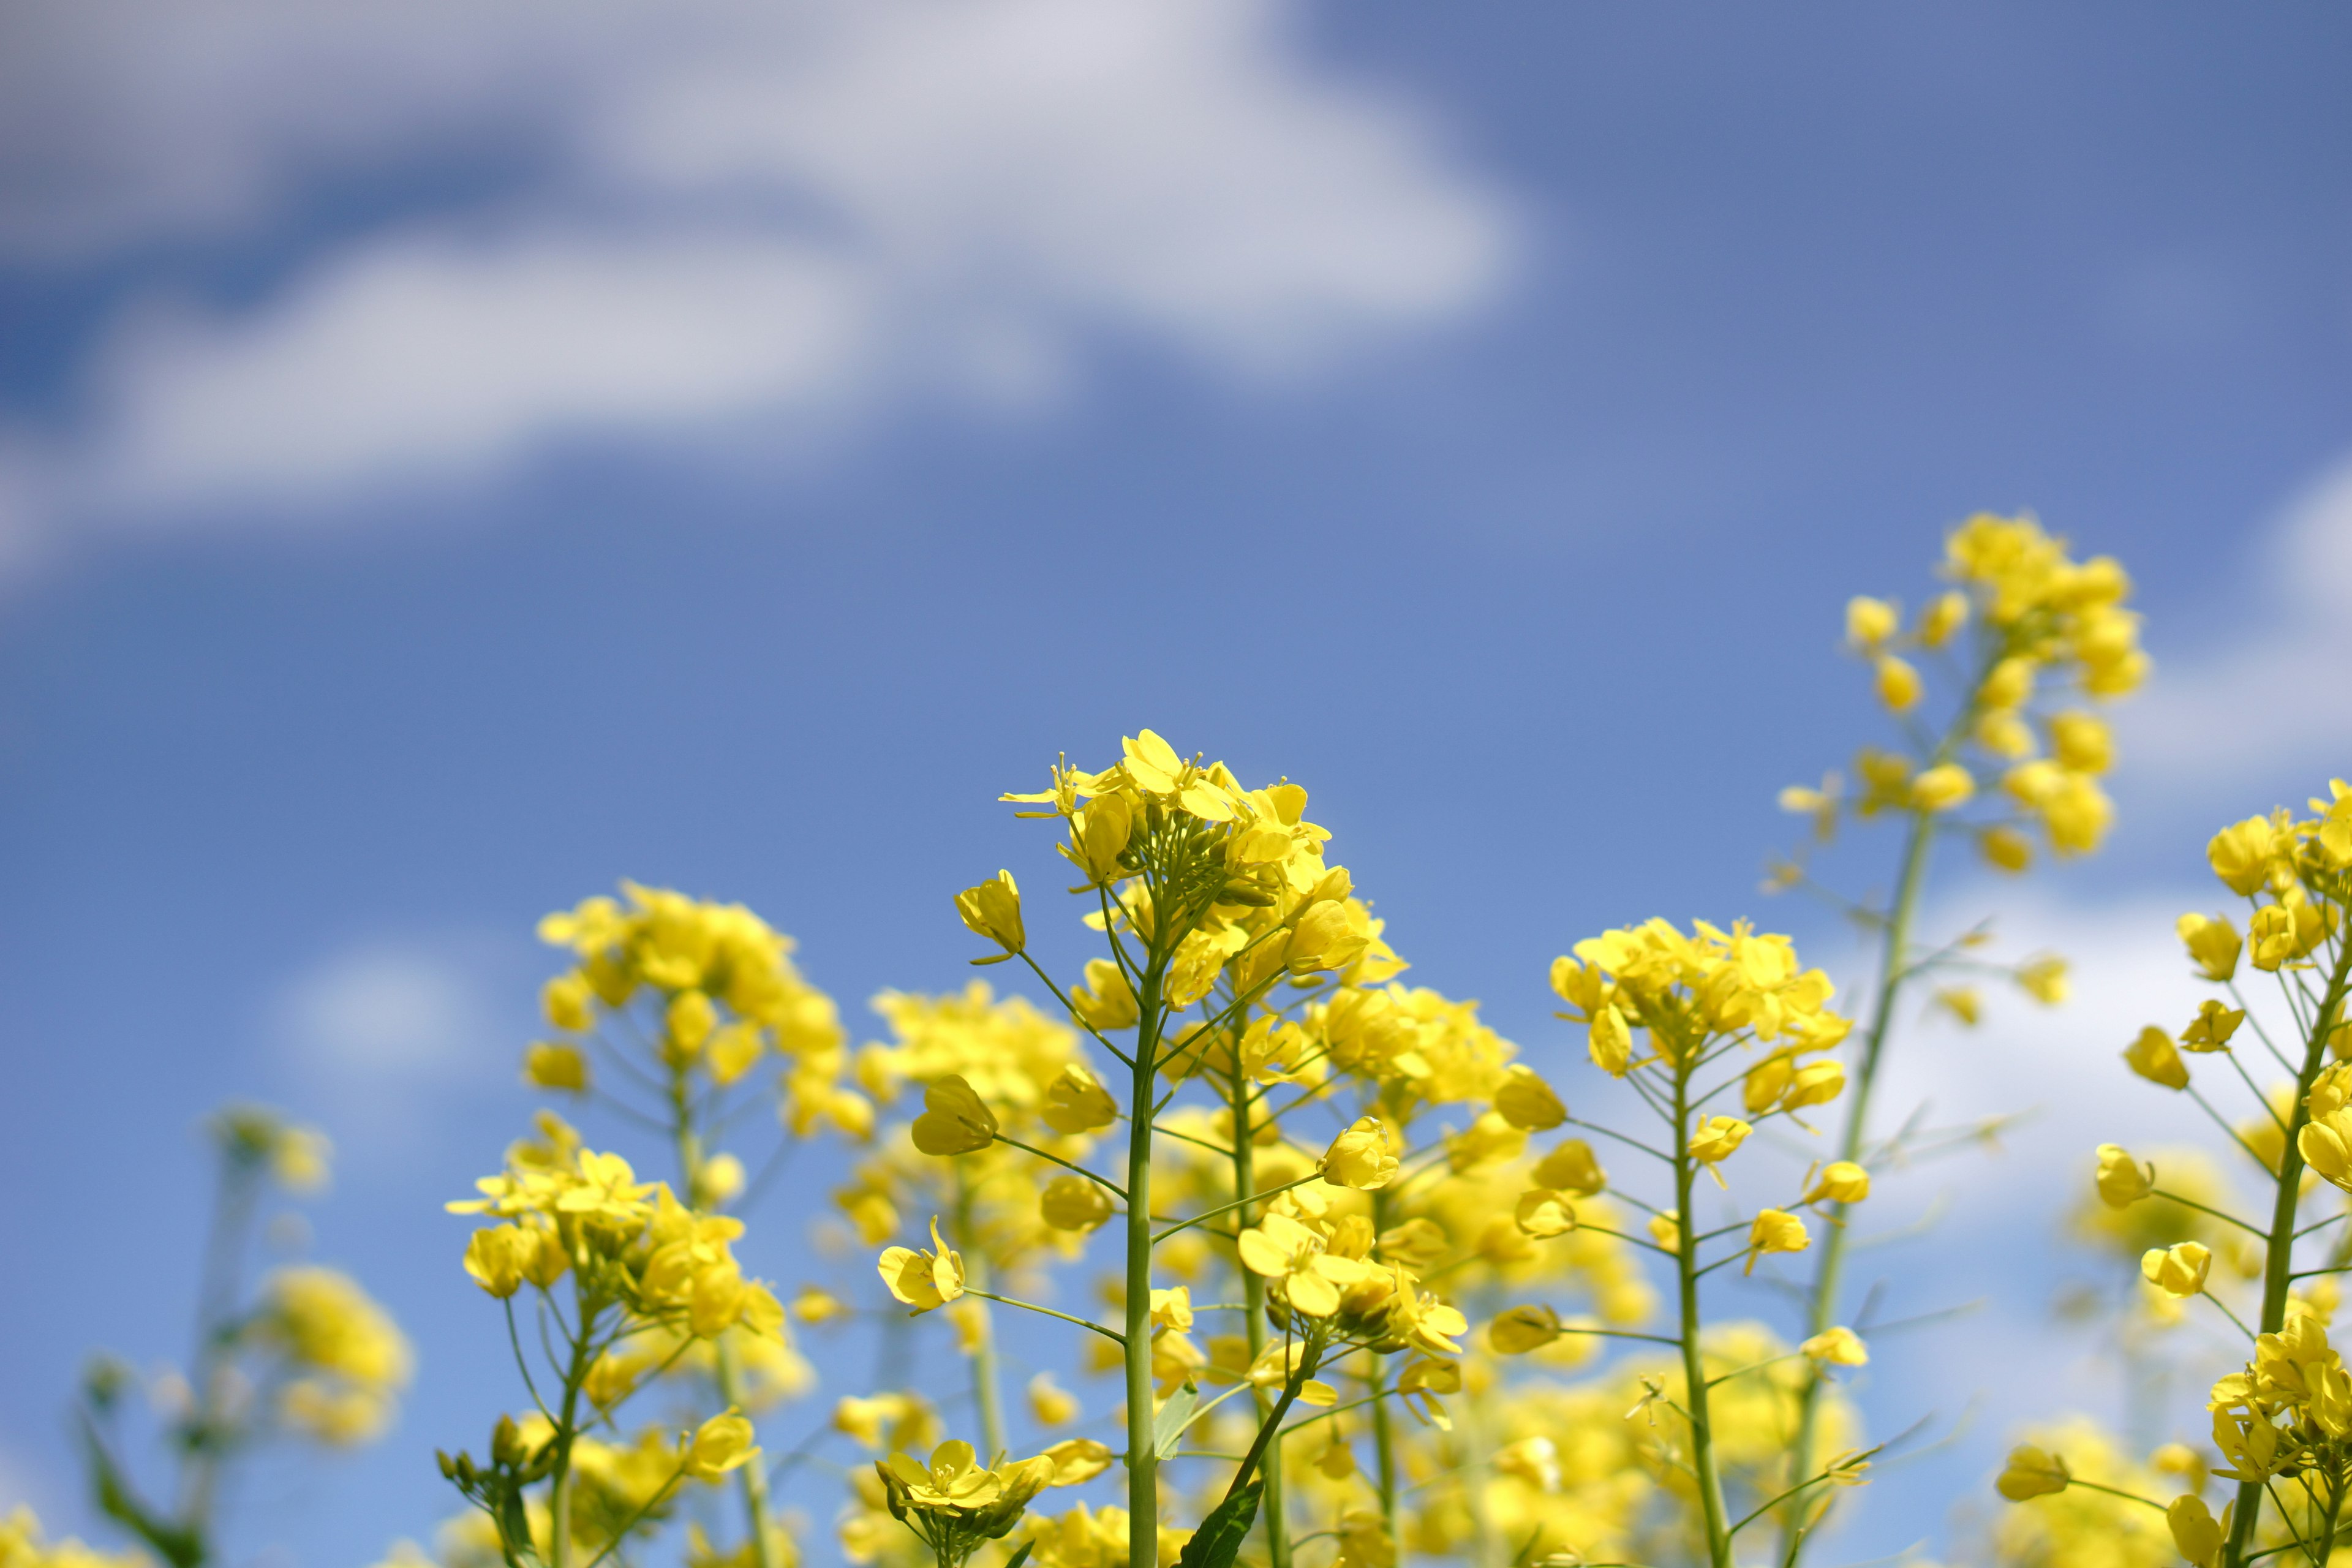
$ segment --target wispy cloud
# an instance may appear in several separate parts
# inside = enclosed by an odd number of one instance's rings
[[[272,1030],[303,1098],[319,1105],[339,1140],[373,1147],[412,1135],[433,1105],[454,1094],[473,1094],[510,1077],[525,1020],[503,998],[520,994],[509,943],[471,935],[446,933],[366,942],[330,952],[286,981],[272,1004]]]
[[[2202,654],[2162,661],[2147,694],[2123,710],[2118,730],[2147,786],[2173,792],[2205,791],[2219,785],[2294,790],[2292,799],[2247,798],[2237,816],[2281,804],[2299,805],[2328,774],[2352,770],[2352,456],[2314,477],[2269,528],[2246,533],[2240,563],[2253,579],[2253,602],[2243,624],[2216,630]]]
[[[1515,249],[1510,205],[1412,107],[1309,60],[1281,0],[998,0],[956,5],[594,8],[526,3],[489,10],[442,1],[386,11],[249,0],[196,19],[116,2],[13,16],[0,77],[0,251],[28,264],[76,265],[299,231],[318,195],[438,163],[507,169],[499,189],[290,248],[281,281],[235,309],[173,292],[166,273],[95,337],[71,389],[84,413],[62,432],[8,442],[18,533],[55,520],[313,516],[362,486],[471,476],[581,433],[641,438],[748,421],[764,443],[828,429],[896,395],[1026,405],[1073,384],[1090,336],[1131,337],[1243,379],[1286,378],[1330,365],[1367,341],[1454,316],[1492,296]]]

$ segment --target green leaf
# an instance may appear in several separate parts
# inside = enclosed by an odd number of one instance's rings
[[[1172,1456],[1200,1402],[1199,1391],[1195,1384],[1189,1380],[1163,1402],[1155,1421],[1154,1436],[1155,1452],[1160,1458],[1166,1459]]]
[[[1254,1523],[1265,1482],[1261,1477],[1226,1497],[1211,1511],[1180,1553],[1178,1568],[1231,1568]]]
[[[1021,1568],[1029,1556],[1035,1542],[1034,1537],[1024,1542],[1007,1561],[1003,1568]]]

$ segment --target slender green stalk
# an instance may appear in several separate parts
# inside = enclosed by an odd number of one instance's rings
[[[1234,1188],[1237,1203],[1256,1196],[1254,1164],[1255,1130],[1253,1098],[1241,1061],[1235,1057],[1230,1081],[1231,1090]],[[1291,1544],[1287,1534],[1281,1451],[1277,1442],[1265,1453],[1263,1467],[1265,1485],[1261,1503],[1270,1568],[1290,1568]],[[1243,1267],[1246,1336],[1252,1365],[1265,1349],[1265,1285],[1262,1277]],[[1272,1416],[1275,1397],[1265,1389],[1255,1388],[1252,1397],[1261,1426]],[[1238,1216],[1239,1228],[1247,1228],[1251,1215],[1245,1208]]]
[[[551,1472],[549,1557],[550,1568],[571,1568],[572,1546],[570,1517],[573,1478],[572,1456],[578,1431],[576,1424],[580,1394],[589,1365],[598,1310],[583,1293],[574,1295],[578,1329],[565,1372],[563,1394],[554,1436],[556,1452]]]
[[[1907,975],[1906,957],[1916,906],[1925,883],[1932,826],[1927,813],[1912,813],[1895,898],[1885,931],[1874,1007],[1855,1079],[1849,1089],[1838,1159],[1858,1162],[1866,1142],[1873,1094],[1901,989]],[[1848,1205],[1834,1205],[1819,1247],[1806,1325],[1807,1337],[1822,1334],[1837,1323],[1843,1268],[1852,1227],[1844,1223]],[[1791,1451],[1790,1475],[1806,1476],[1815,1471],[1823,1376],[1814,1366],[1799,1394],[1798,1434]],[[1792,1568],[1801,1559],[1805,1542],[1797,1533],[1806,1508],[1792,1509],[1783,1521],[1780,1557]]]
[[[1129,1099],[1129,1145],[1128,1157],[1125,1268],[1124,1355],[1129,1479],[1129,1563],[1157,1563],[1158,1500],[1150,1308],[1152,1242],[1151,1171],[1153,1109],[1157,1078],[1154,1068],[1163,1026],[1162,994],[1167,956],[1154,942],[1138,994],[1139,1026]]]
[[[982,1454],[988,1464],[1005,1452],[1005,1436],[992,1318],[982,1299],[974,1299],[969,1307],[960,1309],[973,1315],[974,1351],[970,1358],[973,1394],[982,1436]],[[958,1247],[963,1258],[968,1294],[990,1290],[992,1283],[984,1251],[980,1246],[973,1220],[971,1194],[962,1156],[951,1160],[954,1185],[954,1223]]]
[[[1674,1070],[1673,1141],[1678,1233],[1675,1253],[1679,1313],[1679,1345],[1685,1378],[1685,1411],[1691,1433],[1691,1468],[1699,1496],[1710,1568],[1734,1568],[1725,1504],[1713,1444],[1708,1387],[1700,1342],[1702,1321],[1693,1213],[1694,1186],[1699,1165],[1687,1151],[1690,1127],[1689,1067],[1678,1064]]]
[[[1396,1542],[1397,1455],[1390,1401],[1381,1395],[1387,1385],[1387,1357],[1378,1352],[1370,1352],[1372,1388],[1376,1391],[1370,1415],[1375,1447],[1376,1487],[1381,1517],[1391,1542]],[[1389,1228],[1389,1192],[1376,1189],[1370,1194],[1374,1233],[1377,1237]]]
[[[2265,1258],[2263,1295],[2258,1333],[2276,1333],[2283,1326],[2292,1277],[2292,1259],[2305,1165],[2297,1139],[2308,1118],[2307,1095],[2328,1058],[2327,1038],[2344,1009],[2347,983],[2352,981],[2352,932],[2341,939],[2325,995],[2308,1036],[2294,1089],[2290,1122],[2283,1144]],[[2230,1538],[2221,1559],[2225,1568],[2242,1568],[2263,1493],[2261,1481],[2244,1481],[2239,1487]]]
[[[706,1156],[694,1124],[689,1087],[684,1068],[673,1069],[669,1089],[677,1158],[688,1202],[698,1207]],[[751,1568],[782,1568],[774,1561],[771,1504],[766,1467],[751,1463],[739,1468],[739,1488],[744,1502],[752,1549]],[[742,1405],[740,1368],[733,1347],[723,1331],[712,1341],[715,1382],[720,1397],[728,1405],[740,1409]]]

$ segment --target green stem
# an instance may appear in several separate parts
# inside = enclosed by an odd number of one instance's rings
[[[1385,1397],[1374,1397],[1371,1413],[1376,1464],[1376,1484],[1381,1517],[1391,1543],[1398,1539],[1396,1516],[1397,1476],[1395,1436],[1390,1403]],[[1389,1193],[1376,1189],[1370,1195],[1375,1238],[1389,1229]],[[1371,1352],[1371,1385],[1377,1395],[1387,1387],[1387,1356]]]
[[[1232,1163],[1235,1200],[1242,1203],[1256,1196],[1254,1158],[1255,1123],[1249,1084],[1237,1057],[1230,1079]],[[1290,1568],[1291,1544],[1287,1534],[1280,1448],[1277,1443],[1265,1454],[1261,1507],[1270,1568]],[[1252,1366],[1265,1349],[1265,1286],[1263,1278],[1245,1268],[1240,1268],[1245,1304],[1245,1331]],[[1271,1417],[1275,1401],[1268,1390],[1256,1387],[1252,1397],[1262,1427]],[[1251,1215],[1244,1208],[1236,1224],[1245,1229]]]
[[[977,1319],[971,1331],[976,1343],[970,1359],[973,1395],[982,1436],[982,1452],[990,1465],[1005,1450],[1004,1426],[991,1315],[981,1299],[966,1310]],[[986,1257],[975,1232],[970,1185],[962,1157],[950,1160],[954,1184],[953,1222],[965,1268],[967,1293],[983,1297],[992,1284]]]
[[[576,1423],[579,1399],[590,1361],[598,1310],[581,1294],[576,1294],[574,1310],[580,1323],[565,1372],[563,1395],[553,1439],[556,1448],[551,1493],[549,1561],[551,1568],[571,1568],[572,1542],[569,1519],[572,1491],[572,1453],[578,1432]]]
[[[1674,1128],[1675,1175],[1678,1222],[1684,1230],[1675,1252],[1679,1303],[1680,1350],[1685,1378],[1685,1414],[1691,1435],[1693,1476],[1699,1493],[1710,1568],[1733,1568],[1730,1536],[1726,1524],[1726,1509],[1713,1446],[1708,1389],[1700,1343],[1702,1322],[1695,1243],[1689,1239],[1694,1188],[1699,1163],[1689,1156],[1689,1068],[1677,1068],[1674,1080]]]
[[[672,1122],[677,1163],[688,1204],[699,1208],[705,1153],[694,1126],[690,1093],[686,1068],[673,1070],[670,1087]],[[751,1535],[752,1568],[780,1568],[772,1546],[773,1531],[766,1467],[756,1463],[741,1467],[738,1475]],[[727,1332],[713,1339],[714,1380],[722,1402],[740,1410],[743,1404],[740,1363]]]
[[[1129,1528],[1129,1563],[1139,1564],[1157,1563],[1158,1497],[1150,1305],[1152,1243],[1151,1199],[1152,1108],[1157,1076],[1153,1068],[1164,1023],[1161,1014],[1166,959],[1154,943],[1139,991],[1139,1025],[1130,1086],[1126,1225],[1124,1350]]]
[[[1871,1100],[1906,973],[1905,958],[1916,905],[1924,885],[1932,826],[1926,813],[1911,816],[1893,908],[1885,930],[1875,1000],[1856,1077],[1849,1093],[1838,1159],[1856,1163],[1866,1141]],[[1843,1262],[1852,1227],[1843,1223],[1848,1205],[1837,1204],[1830,1207],[1810,1296],[1806,1336],[1818,1336],[1837,1323]],[[1824,1377],[1815,1367],[1799,1393],[1798,1433],[1791,1455],[1790,1473],[1801,1476],[1814,1472]],[[1801,1509],[1786,1516],[1780,1556],[1791,1568],[1801,1560],[1804,1542],[1796,1535]]]
[[[2341,940],[2323,1002],[2308,1037],[2283,1146],[2266,1254],[2260,1333],[2275,1333],[2282,1328],[2292,1275],[2292,1262],[2304,1165],[2297,1138],[2309,1115],[2306,1100],[2313,1083],[2328,1060],[2327,1037],[2343,1010],[2348,979],[2352,981],[2352,932]],[[2221,1560],[2226,1568],[2242,1568],[2263,1493],[2259,1481],[2241,1482],[2230,1539]]]

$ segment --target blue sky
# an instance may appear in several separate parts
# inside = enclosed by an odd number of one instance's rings
[[[393,1439],[310,1486],[265,1476],[236,1526],[253,1561],[357,1564],[446,1510],[428,1449],[478,1438],[505,1376],[437,1203],[489,1165],[525,1112],[511,1063],[533,1026],[536,915],[628,876],[748,901],[790,932],[864,1037],[875,990],[959,985],[970,951],[946,895],[1044,851],[992,799],[1148,723],[1255,776],[1298,778],[1424,984],[1466,996],[1578,1094],[1542,979],[1549,956],[1606,924],[1760,913],[1828,950],[1834,930],[1754,891],[1761,857],[1788,832],[1770,798],[1873,738],[1861,676],[1833,653],[1848,594],[1924,595],[1942,528],[1975,508],[2022,508],[2132,569],[2159,676],[2126,719],[2112,851],[2029,888],[1956,888],[1947,908],[2077,955],[2084,994],[2066,1014],[1921,1035],[1898,1089],[1960,1109],[2053,1104],[1991,1173],[1921,1176],[1962,1201],[1907,1269],[1921,1307],[1990,1294],[1994,1310],[1873,1371],[1872,1419],[1890,1430],[1996,1384],[1968,1439],[1866,1498],[1847,1542],[1856,1559],[1933,1537],[2047,1385],[2091,1406],[2113,1392],[2042,1327],[2066,1256],[2047,1207],[2091,1141],[2168,1125],[2111,1059],[2175,975],[2168,918],[2194,900],[2205,833],[2351,768],[2352,107],[2340,89],[2352,26],[2329,7],[1602,6],[993,4],[795,10],[427,6],[340,11],[257,1],[176,13],[130,4],[19,5],[0,20],[0,800],[12,1251],[44,1262],[0,1297],[0,1496],[88,1531],[61,1421],[83,1349],[175,1356],[201,1198],[194,1120],[235,1095],[319,1118],[344,1149],[315,1250],[362,1273],[415,1332],[425,1379]],[[780,1204],[751,1253],[775,1277],[863,1269],[806,1258]],[[2023,1356],[2051,1380],[2021,1394],[1993,1355]],[[1988,1237],[2011,1255],[1996,1274],[1953,1260]]]

